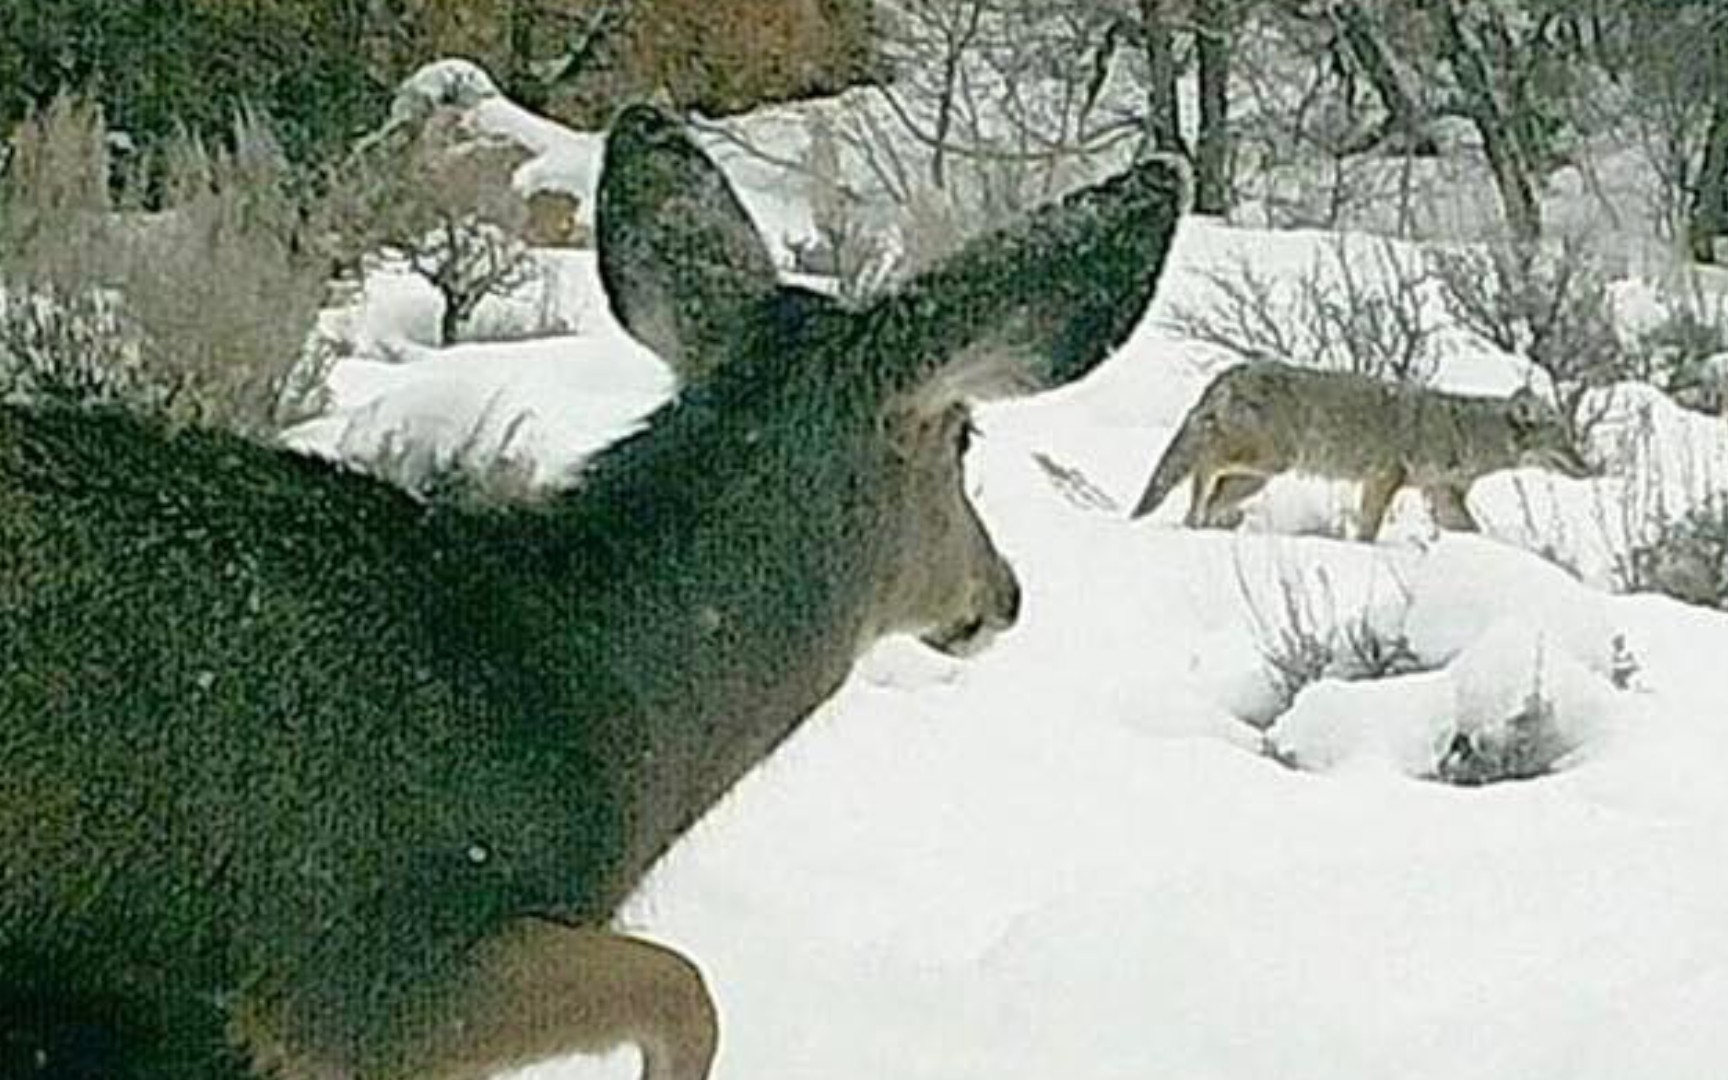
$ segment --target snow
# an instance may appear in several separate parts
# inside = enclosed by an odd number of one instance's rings
[[[834,699],[675,848],[622,912],[619,924],[683,949],[703,966],[723,1014],[718,1078],[1189,1078],[1621,1080],[1625,1077],[1715,1078],[1728,1054],[1728,738],[1728,616],[1664,599],[1605,592],[1617,540],[1602,523],[1650,461],[1668,461],[1667,497],[1695,499],[1728,444],[1722,420],[1684,413],[1643,389],[1618,395],[1622,433],[1642,415],[1642,458],[1604,434],[1611,474],[1586,482],[1520,472],[1486,478],[1470,496],[1485,533],[1437,536],[1416,505],[1401,499],[1378,544],[1293,534],[1339,518],[1335,488],[1280,477],[1235,534],[1181,529],[1184,492],[1147,521],[1074,500],[1035,456],[1079,472],[1117,507],[1127,507],[1217,363],[1170,332],[1164,315],[1204,296],[1205,273],[1244,253],[1269,272],[1293,275],[1312,265],[1328,234],[1266,233],[1197,221],[1184,225],[1154,311],[1120,353],[1086,382],[1038,398],[982,406],[967,485],[1026,589],[1022,623],[978,659],[952,662],[905,638],[880,642]],[[435,457],[526,413],[516,444],[549,482],[634,425],[673,390],[668,372],[609,319],[589,256],[565,263],[576,332],[538,341],[428,348],[424,304],[384,277],[346,316],[368,346],[333,372],[334,413],[295,432],[297,446],[362,458],[393,430]],[[1558,753],[1550,775],[1466,789],[1430,780],[1458,734],[1496,738],[1537,689],[1551,708]],[[1339,644],[1347,630],[1404,640],[1419,671],[1350,682],[1337,671],[1287,696],[1263,656],[1291,628]],[[1441,376],[1453,388],[1505,393],[1527,374],[1515,359],[1478,348],[1451,355]],[[532,1069],[539,1080],[635,1076],[635,1052]],[[764,201],[745,193],[770,237],[801,226],[795,193]]]
[[[1606,613],[1611,598],[1585,587],[1556,565],[1532,558],[1525,552],[1481,537],[1445,535],[1421,563],[1412,586],[1411,613],[1404,628],[1418,657],[1447,663],[1500,622],[1517,617],[1564,652],[1593,670],[1604,673],[1612,669],[1614,631]]]

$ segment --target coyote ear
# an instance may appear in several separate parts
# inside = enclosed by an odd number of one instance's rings
[[[1185,162],[1158,155],[1109,180],[1041,208],[1006,229],[975,239],[946,261],[919,276],[871,311],[880,356],[889,358],[891,384],[907,391],[934,386],[947,396],[985,396],[1028,392],[1067,383],[1087,373],[1113,351],[1139,322],[1151,299],[1187,198],[1189,183]]]
[[[614,315],[635,338],[661,356],[685,381],[702,376],[717,363],[743,312],[774,292],[778,279],[767,247],[722,172],[670,114],[648,105],[626,107],[608,133],[596,207],[599,270]]]

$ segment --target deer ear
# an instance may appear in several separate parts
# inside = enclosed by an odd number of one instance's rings
[[[1127,338],[1149,306],[1191,186],[1185,162],[1157,155],[1112,178],[1036,210],[1016,224],[971,241],[949,259],[917,277],[869,312],[879,342],[876,352],[892,366],[888,376],[898,390],[939,389],[944,396],[993,396],[1034,391],[1067,383],[1089,372]]]
[[[778,281],[768,248],[722,172],[670,114],[652,106],[636,105],[622,111],[608,133],[596,207],[599,268],[613,314],[635,338],[659,355],[686,381],[703,376],[717,363],[744,313],[775,292]]]

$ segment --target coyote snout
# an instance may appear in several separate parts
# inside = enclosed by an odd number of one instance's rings
[[[1191,527],[1233,528],[1243,520],[1242,505],[1279,473],[1290,471],[1362,483],[1358,536],[1373,540],[1396,492],[1405,485],[1422,489],[1440,527],[1459,530],[1478,528],[1464,498],[1471,483],[1492,472],[1517,467],[1544,468],[1578,479],[1598,475],[1582,455],[1563,416],[1526,387],[1506,398],[1470,396],[1387,382],[1362,375],[1256,361],[1226,370],[1207,387],[1161,458],[1132,516],[1138,518],[1155,510],[1183,478],[1192,475],[1192,495],[1185,523]]]

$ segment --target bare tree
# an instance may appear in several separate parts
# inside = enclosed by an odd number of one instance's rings
[[[1147,125],[1152,142],[1158,151],[1179,153],[1187,158],[1191,153],[1182,135],[1177,78],[1179,68],[1170,0],[1137,0],[1138,30],[1146,67]]]
[[[1235,37],[1243,12],[1243,0],[1194,0],[1195,28],[1199,98],[1199,121],[1194,151],[1195,211],[1221,215],[1228,212],[1232,201],[1231,166],[1232,144],[1229,113],[1231,72]]]
[[[394,254],[438,291],[444,303],[440,319],[441,341],[455,342],[483,299],[517,289],[531,279],[533,267],[520,236],[527,214],[526,202],[511,188],[511,173],[527,158],[527,151],[513,143],[471,133],[457,114],[437,108],[422,119],[402,122],[366,142],[347,162],[334,184],[342,205],[334,229],[341,236],[342,262],[359,265],[366,253],[381,248]]]
[[[1723,240],[1728,237],[1728,40],[1728,19],[1719,11],[1712,25],[1711,43],[1710,117],[1690,210],[1688,241],[1692,257],[1700,263],[1728,262],[1728,254],[1718,250]]]
[[[1441,53],[1458,83],[1461,108],[1477,128],[1501,197],[1508,230],[1519,241],[1534,242],[1542,232],[1542,216],[1535,185],[1542,165],[1529,137],[1528,102],[1522,66],[1533,42],[1542,40],[1541,26],[1519,40],[1494,4],[1474,5],[1466,11],[1454,0],[1417,0],[1431,15],[1437,28]]]
[[[1381,148],[1390,143],[1401,152],[1425,154],[1434,152],[1431,110],[1422,89],[1421,76],[1392,44],[1382,17],[1355,0],[1341,0],[1325,5],[1324,16],[1333,27],[1339,47],[1354,70],[1360,71],[1374,91],[1385,112],[1384,120],[1369,131],[1363,132],[1343,149],[1347,154]]]

